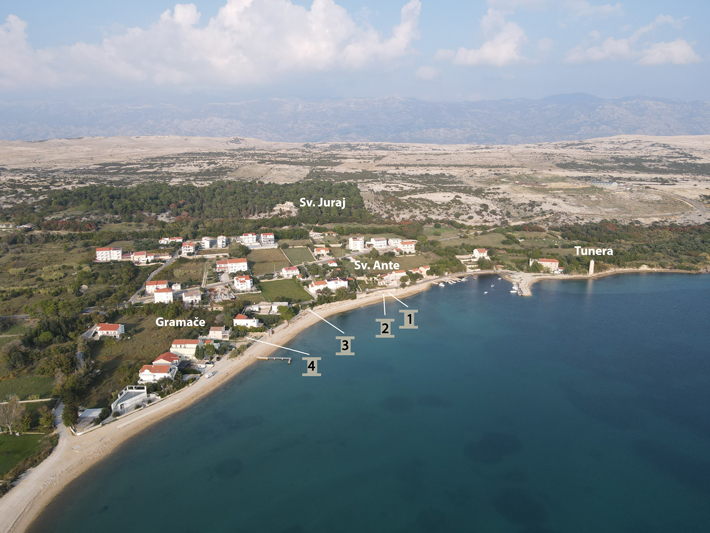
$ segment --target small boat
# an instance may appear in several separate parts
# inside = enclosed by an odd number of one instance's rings
[[[488,294],[487,290],[486,292],[485,290],[484,294]]]
[[[492,283],[491,288],[494,287],[494,283],[493,285]]]
[[[510,290],[510,294],[511,293],[517,294],[518,291],[516,290]]]
[[[440,286],[438,287],[445,287],[444,283],[442,282],[441,281],[438,285]]]

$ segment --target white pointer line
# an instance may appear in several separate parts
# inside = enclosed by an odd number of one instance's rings
[[[408,305],[403,302],[394,296],[390,293],[387,293],[388,295],[393,297],[396,300],[403,305],[408,308]]]
[[[382,297],[383,299],[383,310],[385,317],[386,315],[386,309],[385,300],[385,296],[384,293]]]
[[[292,349],[260,340],[252,338],[246,337],[248,339],[253,341],[262,343],[279,348],[299,353],[307,355],[311,355],[309,353],[297,350]]]
[[[345,332],[339,328],[335,326],[331,323],[316,313],[311,310],[310,310],[312,314],[313,314],[323,321],[325,322],[340,332],[344,334],[345,334]]]

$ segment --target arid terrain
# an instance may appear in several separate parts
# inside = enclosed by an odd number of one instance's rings
[[[622,136],[582,141],[500,146],[372,143],[271,143],[254,139],[193,137],[125,137],[62,139],[39,142],[0,141],[0,205],[7,207],[24,200],[41,197],[45,190],[101,183],[128,186],[149,181],[206,184],[219,180],[258,180],[283,183],[313,178],[357,183],[369,211],[393,220],[434,218],[456,220],[470,224],[538,222],[554,223],[616,219],[620,221],[698,223],[710,220],[710,136],[647,137],[643,136]]]

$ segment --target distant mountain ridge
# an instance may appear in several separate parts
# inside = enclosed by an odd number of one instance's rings
[[[294,99],[268,99],[229,103],[195,104],[189,106],[170,104],[147,105],[107,104],[85,105],[54,103],[0,102],[0,140],[42,140],[54,138],[114,136],[177,135],[181,136],[252,137],[269,141],[318,142],[330,141],[345,142],[367,141],[380,142],[514,144],[576,140],[625,134],[660,135],[697,135],[710,133],[710,102],[638,97],[604,99],[584,94],[570,94],[539,99],[493,100],[473,102],[437,102],[395,97],[309,101]]]

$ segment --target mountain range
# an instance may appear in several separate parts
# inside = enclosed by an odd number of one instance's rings
[[[151,104],[97,104],[49,102],[0,102],[0,139],[36,141],[54,138],[117,136],[175,135],[179,136],[252,137],[270,141],[305,142],[347,142],[366,141],[379,142],[513,144],[576,140],[625,134],[660,135],[693,135],[710,133],[710,102],[638,97],[604,99],[585,94],[571,94],[538,99],[492,100],[472,102],[437,102],[395,97],[352,99],[324,99],[316,101],[293,99],[262,99],[231,103]]]

